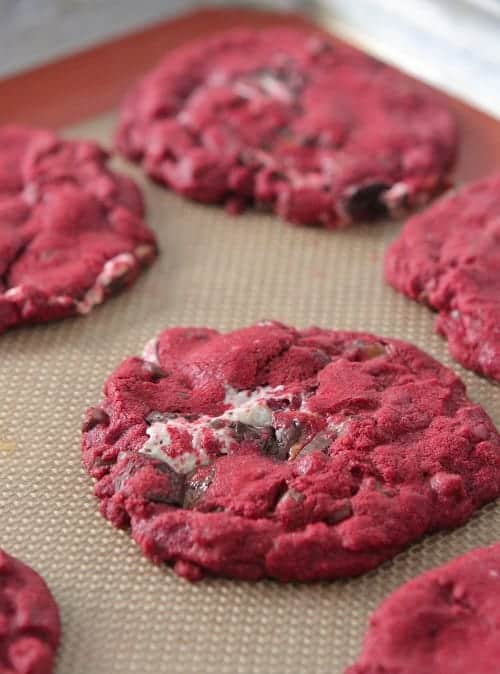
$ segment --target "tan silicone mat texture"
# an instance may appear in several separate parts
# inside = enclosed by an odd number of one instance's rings
[[[358,329],[410,340],[456,370],[466,379],[471,397],[480,402],[500,425],[500,389],[452,363],[444,342],[433,333],[433,314],[384,286],[381,274],[383,252],[400,225],[382,223],[332,232],[286,226],[274,218],[256,213],[231,218],[219,209],[193,204],[146,182],[132,166],[125,167],[144,184],[150,220],[161,244],[161,256],[131,289],[93,311],[89,317],[13,331],[0,337],[0,510],[1,546],[32,565],[44,575],[61,607],[63,635],[56,674],[338,674],[356,657],[369,613],[390,591],[420,572],[469,549],[500,539],[500,506],[488,506],[463,529],[427,538],[379,569],[357,580],[310,585],[282,585],[268,581],[254,584],[214,579],[191,585],[145,559],[125,532],[115,530],[98,514],[90,480],[81,468],[79,445],[82,410],[99,399],[104,379],[126,355],[139,353],[147,339],[169,325],[197,325],[229,330],[265,317],[298,325]],[[71,128],[68,134],[87,136],[109,144],[114,119],[108,116]]]

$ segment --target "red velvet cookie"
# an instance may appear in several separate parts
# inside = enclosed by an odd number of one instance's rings
[[[426,533],[461,525],[476,509],[500,494],[500,437],[484,410],[467,399],[463,383],[449,370],[410,344],[367,334],[313,328],[299,331],[276,323],[266,322],[225,334],[202,328],[172,328],[148,344],[143,358],[127,358],[107,380],[101,405],[88,410],[83,429],[83,458],[86,469],[97,481],[95,490],[103,515],[117,527],[130,527],[132,535],[150,559],[173,563],[177,573],[193,580],[206,573],[254,580],[267,576],[285,581],[329,579],[357,575],[380,564]]]
[[[398,239],[391,245],[386,255],[385,274],[388,282],[411,298],[427,304],[439,312],[436,326],[438,331],[447,338],[451,354],[464,366],[500,382],[500,174],[468,185],[453,194],[443,198],[425,211],[408,220]]]
[[[362,654],[357,664],[347,670],[346,674],[496,674],[500,671],[500,544],[488,548],[478,549],[410,581],[391,594],[372,615]]]
[[[0,549],[0,674],[52,674],[54,660],[60,637],[60,628],[58,608],[43,579],[26,565],[8,555]]]
[[[139,190],[129,178],[111,171],[107,166],[108,155],[94,142],[62,141],[53,132],[16,126],[0,127],[0,332],[20,324],[51,320],[74,314],[84,314],[118,289],[132,283],[142,268],[153,259],[156,251],[155,237],[143,222],[143,201]]]
[[[150,176],[187,197],[207,203],[224,203],[233,213],[256,203],[294,223],[335,228],[357,220],[367,220],[421,203],[446,185],[446,176],[454,160],[457,138],[455,122],[443,103],[433,93],[389,67],[348,46],[337,44],[324,34],[275,27],[267,30],[235,30],[185,46],[167,54],[159,65],[137,85],[123,104],[117,139],[118,149],[130,158],[140,162]]]

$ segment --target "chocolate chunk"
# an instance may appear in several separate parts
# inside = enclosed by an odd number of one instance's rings
[[[144,455],[137,455],[131,457],[114,480],[115,493],[123,490],[127,492],[131,490],[137,495],[154,503],[162,503],[175,506],[182,506],[184,498],[185,486],[185,476],[175,471],[167,464]],[[162,478],[160,487],[155,481],[149,483],[145,476],[152,466],[155,472],[167,476],[167,480]],[[128,486],[129,481],[139,475],[133,487]]]
[[[185,487],[183,506],[185,508],[194,508],[206,492],[213,480],[215,472],[213,468],[204,467],[200,469],[186,482]]]
[[[332,443],[337,436],[335,430],[328,428],[326,430],[320,431],[309,440],[307,444],[301,448],[302,453],[307,453],[315,451],[323,451],[329,449]],[[295,458],[295,456],[290,455],[290,458]]]
[[[155,423],[165,423],[173,419],[178,418],[179,415],[176,413],[166,413],[157,411],[153,411],[146,416],[145,420],[148,425]]]
[[[108,292],[112,294],[116,294],[122,290],[129,285],[130,281],[130,275],[127,273],[131,270],[128,270],[121,275],[113,277],[109,282],[105,284],[105,287]]]
[[[291,425],[283,429],[279,437],[279,443],[283,448],[288,449],[291,445],[295,443],[300,439],[302,431],[302,426],[300,422],[296,420],[294,420]]]
[[[82,424],[82,432],[88,432],[99,424],[107,426],[110,420],[108,415],[102,408],[98,407],[91,407],[86,410],[85,418]]]
[[[350,217],[354,220],[373,220],[388,214],[388,210],[386,204],[381,200],[381,196],[388,190],[389,185],[382,182],[374,182],[350,189],[345,204],[345,208]]]
[[[200,415],[193,413],[187,413],[181,414],[173,412],[167,412],[153,411],[148,414],[145,418],[146,423],[150,425],[154,423],[167,423],[172,420],[180,418],[187,421],[194,421],[198,419]]]
[[[254,426],[239,421],[228,424],[230,428],[235,438],[239,441],[260,441],[261,437],[262,429],[258,429]]]
[[[285,440],[282,432],[280,440],[278,442],[276,431],[272,426],[256,427],[239,421],[230,423],[229,427],[236,441],[240,443],[245,442],[252,442],[259,446],[261,451],[265,454],[284,460],[288,459],[288,450],[290,446],[297,434],[297,429],[294,424],[290,429],[286,429],[288,432]],[[298,432],[300,437],[300,430]]]
[[[294,452],[296,456],[300,451],[300,446],[298,443],[301,438],[302,432],[302,426],[299,421],[294,420],[290,426],[284,427],[276,430],[274,447],[270,448],[269,454],[273,455],[282,460],[287,460],[289,457],[289,453],[292,447],[297,448]]]
[[[164,491],[152,492],[147,495],[149,500],[153,502],[177,506],[183,506],[186,487],[185,476],[175,471],[166,464],[162,462],[158,462],[155,466],[156,470],[168,475],[168,490]]]
[[[160,366],[153,362],[145,360],[143,362],[143,366],[146,371],[152,375],[152,380],[157,381],[164,378],[168,376],[168,375]]]
[[[278,449],[276,441],[275,429],[271,426],[259,427],[259,428],[238,421],[230,424],[229,428],[231,429],[235,439],[240,443],[245,442],[253,443],[258,446],[263,453],[273,455],[278,455]]]

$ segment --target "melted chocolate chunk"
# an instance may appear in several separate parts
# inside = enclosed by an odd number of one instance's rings
[[[114,480],[115,493],[124,490],[126,494],[130,489],[146,500],[156,503],[162,503],[175,506],[182,506],[185,492],[185,476],[178,473],[165,463],[142,455],[136,456],[129,460]],[[147,472],[152,468],[156,474],[169,477],[166,481],[163,477],[158,483],[156,479],[149,484],[146,478]],[[129,484],[132,479],[135,483],[133,487]]]
[[[283,428],[277,429],[274,436],[274,444],[268,448],[268,453],[282,460],[288,460],[290,449],[300,441],[303,428],[299,421],[294,420],[291,425]]]
[[[382,182],[375,182],[352,189],[345,203],[345,207],[350,217],[354,220],[367,220],[371,221],[388,214],[388,210],[386,204],[381,200],[381,196],[387,191],[389,185]]]
[[[176,472],[166,464],[159,461],[155,466],[156,469],[162,473],[168,475],[168,491],[153,491],[148,495],[148,499],[153,502],[162,503],[177,506],[183,506],[186,489],[186,483],[184,475]]]
[[[182,414],[173,412],[165,412],[153,411],[148,414],[145,419],[146,423],[150,425],[154,423],[166,423],[172,420],[181,418],[187,421],[194,421],[199,418],[199,415],[194,413],[186,414],[187,413]]]
[[[151,375],[153,381],[157,381],[161,379],[166,378],[168,375],[160,366],[155,363],[151,361],[143,361],[143,366],[146,371]]]
[[[238,421],[229,424],[229,428],[230,428],[233,435],[238,441],[256,441],[260,442],[262,437],[262,430],[264,429],[259,429],[251,425]]]
[[[195,473],[185,484],[185,488],[183,506],[185,508],[194,508],[209,488],[213,480],[215,472],[213,468],[208,467],[204,467],[195,472]]]
[[[112,278],[109,282],[105,284],[106,290],[111,294],[117,294],[129,285],[130,285],[130,278],[133,274],[133,270],[126,270],[121,274]]]

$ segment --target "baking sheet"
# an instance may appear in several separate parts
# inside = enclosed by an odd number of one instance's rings
[[[128,355],[140,353],[147,339],[169,325],[199,325],[228,330],[268,317],[303,327],[313,324],[325,327],[365,330],[410,340],[456,370],[467,382],[469,393],[500,425],[500,389],[452,362],[444,342],[433,333],[433,314],[385,286],[381,274],[383,251],[401,225],[384,222],[333,232],[287,226],[273,217],[253,212],[234,218],[218,209],[191,203],[146,181],[136,168],[119,161],[118,165],[137,178],[145,189],[150,221],[160,240],[161,256],[131,289],[94,310],[88,317],[12,331],[0,337],[0,386],[3,393],[0,407],[1,545],[43,573],[60,605],[64,630],[56,674],[281,674],[309,672],[339,674],[356,656],[369,613],[387,593],[416,574],[465,551],[500,539],[500,506],[487,506],[465,528],[429,537],[375,571],[352,581],[301,585],[265,581],[254,584],[213,578],[193,585],[174,576],[170,569],[153,565],[144,558],[126,533],[114,529],[98,514],[90,480],[80,465],[80,421],[85,406],[98,402],[105,377]],[[114,119],[108,115],[68,129],[67,135],[94,138],[109,146]]]

